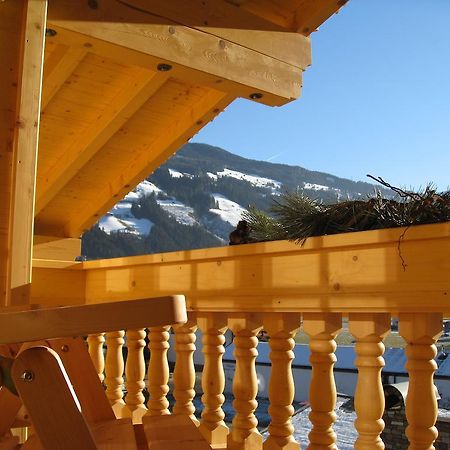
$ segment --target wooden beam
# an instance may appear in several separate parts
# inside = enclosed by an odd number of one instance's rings
[[[172,295],[163,297],[151,298],[120,302],[46,308],[31,309],[27,311],[9,311],[0,313],[0,344],[37,341],[55,338],[80,336],[123,329],[138,329],[147,327],[169,325],[187,322],[185,299],[183,295]]]
[[[59,44],[83,49],[88,48],[89,52],[94,54],[100,57],[122,63],[125,61],[129,64],[139,66],[148,69],[157,69],[158,64],[165,63],[169,64],[173,67],[170,73],[171,77],[185,82],[191,84],[195,84],[226,92],[230,95],[236,97],[250,98],[251,94],[256,91],[253,87],[219,76],[177,63],[151,54],[128,48],[100,39],[89,36],[57,26],[53,24],[52,29],[56,31],[56,35],[46,39]],[[271,106],[280,106],[292,100],[281,97],[269,91],[259,90],[264,96],[253,101]],[[301,81],[301,71],[294,67],[300,74],[300,83]]]
[[[44,110],[50,101],[71,74],[84,58],[87,52],[87,48],[74,48],[62,45],[53,45],[55,47],[49,56],[45,61],[44,70],[44,84],[43,89],[41,109]]]
[[[77,257],[81,255],[81,239],[69,238],[62,239],[58,237],[34,235],[33,258],[51,260],[74,261]]]
[[[203,26],[249,30],[281,31],[285,30],[283,26],[240,7],[220,0],[179,0],[162,1],[158,0],[132,0],[120,1],[104,0],[98,1],[97,8],[90,8],[87,4],[81,5],[70,0],[52,0],[49,9],[49,20],[76,21],[87,21],[122,22],[142,24],[182,24],[190,27]]]
[[[96,202],[90,202],[83,207],[73,210],[71,215],[66,217],[67,221],[62,232],[62,236],[78,237],[87,229],[97,222],[99,218],[109,210],[117,201],[128,193],[131,186],[135,186],[178,150],[194,134],[228,105],[231,99],[224,92],[210,90],[207,94],[189,108],[182,110],[182,114],[175,118],[166,129],[161,130],[159,137],[152,141],[148,148],[137,157],[119,173],[109,179],[108,184],[103,184],[104,188],[96,192]],[[58,231],[45,228],[45,224],[38,222],[37,227],[42,231]]]
[[[308,37],[313,32],[317,30],[319,26],[346,4],[348,0],[302,0],[301,4],[296,11],[294,24],[296,31]]]
[[[159,58],[164,61],[198,70],[219,78],[228,80],[252,88],[254,92],[268,92],[287,100],[298,98],[300,94],[302,72],[299,68],[228,40],[191,28],[175,25],[156,25],[120,23],[61,21],[51,21],[52,25],[105,41]]]
[[[3,68],[0,74],[0,134],[2,138],[0,145],[0,194],[2,207],[0,215],[0,304],[24,303],[28,301],[31,278],[31,261],[33,234],[34,200],[41,91],[47,4],[46,0],[7,0],[0,3],[0,51]]]
[[[385,312],[414,311],[450,313],[448,298],[450,294],[450,279],[448,275],[450,247],[450,223],[439,224],[309,238],[303,246],[285,241],[281,241],[153,255],[87,262],[82,265],[86,272],[86,302],[114,301],[126,295],[130,298],[164,295],[172,290],[184,293],[190,311],[238,312]]]
[[[130,81],[126,83],[121,91],[82,135],[80,135],[52,166],[47,168],[46,172],[40,178],[40,182],[37,187],[36,200],[36,215],[40,212],[95,154],[127,121],[167,80],[167,75],[162,73],[149,71],[142,68],[135,68]]]

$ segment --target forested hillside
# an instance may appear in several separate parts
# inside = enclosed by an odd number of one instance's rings
[[[227,244],[230,231],[235,227],[243,212],[251,205],[266,211],[283,192],[299,191],[310,197],[328,203],[343,199],[365,198],[374,192],[374,185],[363,182],[356,182],[320,172],[312,171],[299,167],[246,159],[219,148],[204,144],[187,144],[179,152],[133,190],[92,228],[83,235],[83,256],[91,259],[210,247]]]

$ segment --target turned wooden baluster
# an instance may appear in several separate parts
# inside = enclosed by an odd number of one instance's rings
[[[230,433],[227,438],[227,449],[253,450],[262,448],[262,437],[257,428],[257,420],[254,414],[257,404],[256,397],[258,390],[258,385],[255,364],[258,340],[256,336],[262,327],[262,316],[255,314],[248,313],[246,314],[236,314],[231,316],[229,320],[229,328],[233,331],[234,335],[236,366],[233,383],[233,390],[234,398],[233,405],[235,412]]]
[[[309,417],[312,424],[312,429],[310,433],[308,450],[336,450],[336,435],[333,429],[333,425],[336,420],[335,410],[337,394],[333,371],[333,367],[336,360],[335,352],[336,348],[335,338],[342,327],[342,314],[328,313],[310,313],[303,316],[303,328],[310,338],[310,349],[311,353],[310,360],[312,369],[309,399],[311,410]]]
[[[301,320],[300,314],[290,313],[270,313],[265,316],[264,327],[269,335],[270,357],[272,366],[269,384],[269,397],[270,405],[268,411],[271,417],[271,422],[269,426],[269,436],[263,445],[264,450],[299,450],[300,446],[293,436],[294,428],[291,421],[294,410],[292,403],[294,399],[295,389],[291,366],[294,358],[293,350],[295,343],[293,338],[300,326]]]
[[[106,395],[117,417],[122,418],[125,414],[126,407],[123,398],[123,388],[124,378],[123,380],[124,364],[122,350],[124,342],[125,331],[107,332],[106,335],[106,340],[107,348],[105,370],[105,375]]]
[[[169,390],[168,382],[169,376],[169,367],[167,357],[167,353],[169,346],[169,335],[170,325],[163,327],[151,327],[149,330],[149,348],[151,353],[148,371],[148,388],[150,396],[147,406],[149,415],[165,415],[170,414],[168,407],[169,403],[166,397]]]
[[[365,450],[384,449],[385,447],[380,435],[384,428],[384,422],[382,418],[384,412],[385,402],[381,378],[381,371],[384,366],[384,360],[382,356],[384,352],[383,338],[390,330],[390,314],[360,313],[349,315],[350,325],[350,331],[356,339],[355,351],[356,355],[355,364],[358,370],[358,378],[354,401],[357,418],[355,422],[355,427],[359,434],[354,446],[355,450]]]
[[[145,386],[144,377],[145,379],[145,362],[143,350],[145,346],[145,341],[146,333],[145,329],[139,329],[137,330],[129,330],[126,332],[127,340],[127,347],[128,351],[125,371],[126,375],[126,387],[127,391],[126,400],[126,404],[132,418],[135,423],[141,422],[142,417],[148,411],[144,404],[145,398],[142,392]]]
[[[203,334],[203,344],[204,366],[202,374],[202,385],[203,393],[202,400],[204,407],[201,417],[201,423],[199,429],[207,441],[214,446],[226,447],[227,437],[229,430],[224,421],[225,416],[222,406],[225,400],[223,393],[225,386],[225,376],[222,361],[222,357],[225,351],[224,345],[225,341],[224,334],[227,328],[227,320],[226,315],[219,313],[206,313],[198,317],[197,323]]]
[[[87,339],[89,352],[92,361],[101,382],[103,382],[105,377],[104,376],[105,360],[103,351],[103,347],[105,340],[104,333],[95,334],[89,335]]]
[[[175,345],[176,357],[174,375],[174,396],[176,401],[173,410],[173,414],[182,414],[190,416],[193,421],[198,425],[198,422],[194,414],[195,408],[192,401],[195,395],[195,383],[196,377],[193,356],[196,348],[195,343],[196,337],[195,333],[197,326],[194,313],[189,314],[188,322],[182,325],[177,325],[173,327],[175,334]]]
[[[409,374],[409,386],[406,401],[406,414],[408,425],[406,429],[406,434],[410,443],[408,450],[431,450],[435,448],[433,444],[438,434],[435,424],[438,410],[435,388],[433,382],[433,375],[437,367],[434,359],[436,355],[436,348],[435,343],[442,332],[442,314],[412,313],[405,313],[399,315],[399,330],[401,335],[407,342],[406,350],[407,362],[406,367]]]

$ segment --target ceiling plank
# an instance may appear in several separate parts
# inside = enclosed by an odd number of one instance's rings
[[[50,101],[73,72],[83,59],[87,53],[87,49],[83,48],[74,48],[56,44],[56,47],[45,61],[44,72],[44,84],[42,96],[41,109],[44,110]]]
[[[84,165],[93,157],[133,114],[137,112],[140,108],[167,80],[167,74],[146,70],[135,67],[133,75],[120,92],[97,119],[72,144],[66,152],[50,167],[46,171],[41,178],[37,188],[36,201],[36,215],[43,209]]]
[[[135,186],[172,155],[194,134],[228,105],[234,99],[219,91],[210,90],[207,94],[173,120],[169,126],[161,132],[157,139],[152,142],[147,149],[143,152],[119,173],[109,179],[109,183],[103,183],[104,188],[96,193],[96,201],[85,204],[82,209],[72,210],[72,216],[67,218],[67,222],[64,227],[63,236],[77,237],[90,227],[120,199],[127,194],[131,186]]]
[[[47,4],[46,0],[0,2],[0,51],[3,68],[0,74],[0,132],[2,138],[0,144],[0,204],[2,205],[0,213],[0,305],[28,303],[31,280],[31,264],[33,237],[34,199],[40,112]]]

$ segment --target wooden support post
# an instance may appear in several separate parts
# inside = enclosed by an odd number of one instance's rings
[[[262,327],[263,319],[259,315],[250,313],[233,314],[229,320],[229,326],[232,330],[235,336],[234,340],[235,348],[236,368],[233,383],[233,391],[234,397],[233,406],[236,413],[233,419],[231,431],[227,440],[227,449],[240,450],[256,450],[262,448],[263,440],[261,435],[257,429],[257,420],[254,414],[257,404],[256,397],[258,390],[258,384],[255,364],[258,340],[256,336]]]
[[[42,79],[42,75],[47,7],[47,0],[7,0],[0,3],[0,53],[2,60],[2,69],[0,73],[0,261],[0,305],[23,304],[28,303],[30,291],[34,212],[34,202]]]
[[[192,401],[195,395],[195,371],[193,355],[196,348],[195,345],[197,325],[195,319],[195,314],[190,313],[188,323],[174,326],[175,336],[175,345],[176,357],[174,375],[174,395],[176,402],[173,409],[174,414],[181,414],[188,415],[198,426],[198,422],[195,416],[195,407]]]
[[[145,329],[140,329],[136,330],[129,330],[126,332],[128,353],[125,371],[126,377],[126,388],[127,394],[125,401],[134,423],[140,423],[147,410],[144,404],[145,399],[142,392],[145,386],[144,377],[145,379],[145,362],[143,350],[145,346],[145,341],[146,333]]]
[[[124,416],[125,404],[123,397],[123,387],[124,381],[123,377],[124,369],[124,364],[122,350],[124,342],[125,331],[107,332],[106,335],[106,340],[107,348],[105,373],[106,395],[110,403],[117,418],[121,418]]]
[[[170,414],[168,407],[169,403],[166,397],[169,390],[168,384],[169,376],[169,369],[167,357],[169,334],[170,326],[162,327],[151,327],[149,335],[149,346],[151,353],[148,371],[148,389],[150,394],[150,398],[147,405],[148,409],[148,414],[152,416],[159,415],[165,415]]]
[[[300,446],[293,436],[294,428],[291,422],[291,418],[294,412],[292,404],[294,397],[295,389],[291,366],[294,358],[293,348],[295,344],[294,337],[301,323],[301,315],[294,313],[271,313],[266,315],[264,322],[264,326],[270,337],[269,343],[270,347],[270,358],[272,365],[269,387],[269,398],[270,402],[269,411],[271,422],[269,426],[269,436],[263,445],[264,450],[299,450]]]
[[[210,444],[216,446],[226,447],[227,437],[229,430],[224,421],[225,415],[222,406],[225,400],[223,393],[225,386],[225,378],[223,366],[222,357],[225,352],[224,344],[225,340],[224,334],[227,328],[227,319],[225,314],[217,313],[207,313],[199,316],[197,322],[203,334],[203,343],[204,365],[202,376],[202,385],[203,393],[202,400],[204,407],[201,417],[201,423],[199,428],[203,435]]]
[[[390,330],[390,314],[374,314],[370,313],[360,314],[349,314],[350,331],[357,340],[355,348],[356,356],[355,364],[358,369],[358,380],[354,400],[357,417],[354,425],[359,434],[354,446],[355,450],[381,450],[385,448],[380,436],[384,428],[384,422],[382,418],[384,411],[385,401],[381,378],[381,371],[384,364],[383,354],[384,350],[383,338]]]
[[[335,313],[310,313],[304,315],[304,331],[310,336],[310,348],[311,354],[310,359],[312,370],[309,398],[311,406],[311,412],[309,416],[313,427],[310,433],[308,450],[337,450],[336,441],[336,435],[333,429],[333,424],[336,420],[335,412],[337,392],[333,372],[333,367],[336,360],[335,352],[336,348],[335,338],[342,327],[342,315]]]
[[[407,341],[406,353],[408,360],[406,366],[409,376],[409,385],[406,403],[406,416],[408,424],[406,434],[410,443],[408,450],[431,450],[435,448],[433,444],[438,434],[435,424],[438,412],[436,394],[433,382],[433,375],[438,366],[434,360],[437,353],[435,343],[442,332],[442,314],[400,313],[399,318],[399,329],[401,336]]]

